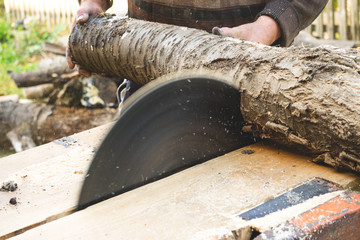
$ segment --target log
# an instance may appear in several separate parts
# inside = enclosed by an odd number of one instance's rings
[[[25,98],[30,99],[39,99],[47,97],[53,92],[54,88],[54,84],[50,83],[46,83],[48,84],[41,84],[36,86],[28,87],[21,89],[23,90],[22,92]]]
[[[196,74],[201,73],[211,76],[216,75],[238,87],[241,94],[241,111],[245,120],[255,131],[256,136],[273,139],[282,143],[304,146],[313,155],[315,161],[324,162],[334,167],[345,168],[360,172],[360,67],[360,58],[356,49],[345,50],[328,47],[307,48],[301,47],[282,48],[266,46],[259,44],[226,37],[216,36],[201,30],[149,22],[127,18],[120,18],[113,15],[99,15],[91,18],[86,24],[77,24],[69,38],[69,45],[74,61],[92,72],[105,73],[124,77],[138,83],[143,84],[168,74]]]
[[[66,54],[66,47],[62,45],[49,42],[43,42],[41,46],[42,47],[42,51],[49,53],[53,53],[53,54],[65,56]]]
[[[22,73],[16,73],[11,71],[7,72],[14,81],[18,87],[28,87],[48,83],[64,83],[71,79],[74,75],[74,74],[78,75],[77,70],[70,70],[68,67],[67,62],[65,57],[58,57],[54,58],[47,58],[40,61],[38,66],[38,70],[24,72]]]
[[[0,101],[0,147],[4,148],[9,145],[9,139],[15,150],[22,151],[34,146],[39,145],[79,132],[99,126],[109,122],[113,121],[117,114],[117,110],[108,108],[96,109],[74,108],[42,104],[44,103],[22,103],[15,101]]]

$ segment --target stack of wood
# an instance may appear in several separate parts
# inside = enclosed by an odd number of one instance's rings
[[[23,89],[23,95],[28,100],[21,99],[17,96],[8,96],[0,98],[0,146],[4,149],[10,145],[18,152],[55,139],[98,126],[113,120],[117,112],[116,88],[124,80],[118,77],[115,78],[97,75],[86,77],[79,75],[77,70],[69,70],[65,56],[65,47],[60,45],[49,43],[43,44],[43,50],[47,52],[47,57],[40,61],[37,70],[20,73],[8,72],[18,87]]]

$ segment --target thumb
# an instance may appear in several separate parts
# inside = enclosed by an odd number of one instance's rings
[[[221,28],[217,27],[213,27],[212,32],[213,34],[218,35],[223,35],[223,30]]]
[[[87,21],[89,17],[89,13],[85,12],[81,13],[82,12],[78,13],[77,17],[76,18],[76,23],[83,23]]]
[[[218,27],[214,27],[212,30],[212,32],[213,34],[227,37],[233,37],[234,35],[231,28],[225,27],[220,28]]]

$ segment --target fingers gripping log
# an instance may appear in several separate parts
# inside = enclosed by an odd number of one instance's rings
[[[360,60],[357,50],[344,50],[324,46],[316,48],[287,48],[271,47],[235,39],[212,35],[204,31],[182,27],[161,24],[126,18],[123,19],[112,15],[93,16],[87,23],[76,26],[69,39],[69,45],[74,61],[90,71],[125,77],[137,83],[144,84],[161,76],[173,73],[189,72],[221,75],[223,79],[233,82],[241,92],[241,110],[244,118],[253,128],[258,136],[275,140],[288,144],[295,144],[303,146],[316,155],[315,161],[322,161],[334,167],[343,167],[360,172]]]

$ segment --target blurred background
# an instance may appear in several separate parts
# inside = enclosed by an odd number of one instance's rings
[[[54,0],[0,0],[0,96],[11,94],[18,94],[22,95],[21,91],[10,78],[7,73],[9,71],[19,72],[36,68],[38,63],[41,58],[41,44],[46,41],[66,45],[70,25],[78,8],[78,0],[64,0],[60,1]],[[108,12],[123,15],[127,14],[127,0],[115,0],[113,6]]]
[[[65,51],[71,23],[79,6],[77,0],[0,0],[0,157],[25,150],[47,142],[101,125],[113,120],[117,113],[116,89],[123,79],[100,76],[83,77],[78,74],[76,69],[71,71],[67,66],[65,55]],[[127,12],[127,0],[115,0],[112,8],[107,12],[125,16]]]

